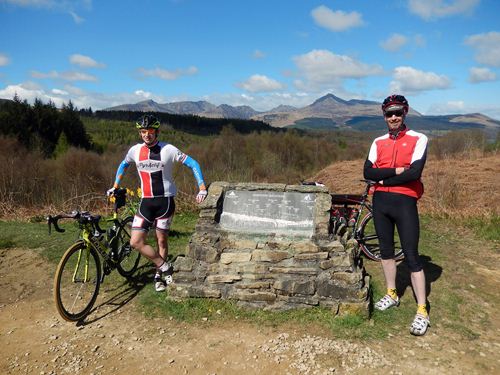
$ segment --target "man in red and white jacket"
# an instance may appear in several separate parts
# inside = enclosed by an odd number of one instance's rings
[[[364,177],[378,182],[374,187],[373,206],[374,223],[380,246],[382,266],[387,286],[387,293],[375,305],[375,309],[382,310],[399,305],[399,299],[396,288],[396,263],[394,259],[394,229],[397,228],[406,262],[411,273],[411,282],[417,301],[417,313],[409,331],[415,335],[424,335],[430,323],[427,306],[425,276],[418,251],[419,233],[419,219],[417,207],[417,201],[423,194],[423,185],[421,181],[422,172],[425,164],[427,151],[427,136],[409,129],[404,122],[409,109],[408,101],[401,95],[391,95],[384,100],[382,107],[385,121],[388,127],[388,133],[375,139],[371,147],[364,166]]]

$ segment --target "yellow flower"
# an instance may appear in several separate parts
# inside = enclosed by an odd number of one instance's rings
[[[137,194],[138,196],[142,196],[142,191],[140,187],[138,188],[137,189]]]
[[[126,189],[127,191],[127,195],[133,197],[134,195],[134,191],[128,188]]]
[[[110,195],[109,200],[111,203],[115,203],[116,198],[114,197],[116,196],[111,196]]]

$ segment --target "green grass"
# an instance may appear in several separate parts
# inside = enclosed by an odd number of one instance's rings
[[[353,338],[372,339],[387,337],[387,330],[380,326],[374,326],[372,321],[353,315],[339,317],[334,315],[329,309],[323,308],[298,309],[279,312],[265,311],[257,309],[247,309],[239,308],[234,301],[197,298],[191,298],[181,301],[172,300],[163,294],[155,293],[152,288],[145,288],[139,296],[139,300],[146,315],[150,317],[163,317],[194,324],[204,321],[211,322],[219,322],[238,321],[257,326],[278,327],[291,323],[295,323],[302,327],[312,326],[326,328],[337,337],[344,337],[348,336]]]
[[[62,225],[66,232],[62,234],[55,232],[54,228],[49,236],[47,224],[38,222],[31,223],[12,221],[0,221],[0,225],[2,236],[0,243],[0,248],[11,248],[18,247],[30,249],[40,249],[43,256],[51,262],[57,262],[63,254],[66,249],[76,240],[78,232],[76,226],[72,224]]]
[[[143,259],[138,278],[145,283],[138,296],[138,301],[141,308],[147,316],[158,316],[196,324],[201,323],[238,321],[259,326],[268,326],[277,327],[289,324],[296,324],[305,329],[315,327],[328,330],[333,336],[366,339],[381,339],[407,330],[416,310],[415,302],[410,285],[408,271],[403,263],[398,266],[398,291],[403,294],[400,307],[383,312],[373,311],[369,320],[356,316],[335,317],[330,310],[323,308],[300,309],[281,312],[241,309],[232,301],[192,298],[181,301],[170,300],[165,294],[156,293],[151,286],[153,268],[147,260]],[[467,255],[460,254],[459,249],[468,246],[468,241],[474,245],[478,240],[470,233],[463,233],[449,220],[426,216],[422,216],[420,250],[431,291],[429,298],[431,309],[431,318],[443,327],[458,333],[465,339],[473,340],[479,336],[469,322],[475,313],[474,309],[463,289],[468,282]],[[17,247],[35,249],[52,262],[56,264],[66,248],[78,237],[75,226],[68,223],[63,226],[68,230],[63,234],[53,232],[49,237],[46,224],[40,223],[11,222],[0,221],[1,236],[0,247],[6,249]],[[177,213],[174,218],[169,241],[169,252],[172,257],[185,253],[186,247],[193,232],[198,213]],[[380,298],[385,292],[385,286],[380,264],[365,259],[365,267],[371,278],[373,300]],[[493,294],[477,287],[474,296],[493,303],[499,299]],[[110,287],[120,282],[121,278],[115,272],[104,282]],[[485,326],[489,324],[490,317],[485,315],[479,323]]]
[[[500,216],[494,215],[489,217],[483,218],[474,218],[466,220],[464,223],[467,227],[473,230],[477,237],[483,239],[496,242],[500,242]]]

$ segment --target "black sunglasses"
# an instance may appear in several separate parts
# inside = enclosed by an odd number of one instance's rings
[[[384,115],[387,118],[389,118],[393,116],[394,114],[397,117],[402,117],[404,115],[404,111],[402,110],[396,110],[398,111],[393,111],[385,112]]]

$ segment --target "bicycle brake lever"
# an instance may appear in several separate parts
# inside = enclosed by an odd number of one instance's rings
[[[65,232],[65,229],[60,228],[57,223],[57,222],[52,223],[54,224],[54,227],[56,231],[61,233]]]
[[[55,230],[58,232],[62,233],[65,232],[65,229],[63,229],[58,226],[57,219],[49,215],[47,218],[49,230],[49,234],[51,234],[51,226],[53,225]]]
[[[51,233],[51,222],[52,218],[49,214],[46,219],[47,219],[48,229],[49,236]]]

